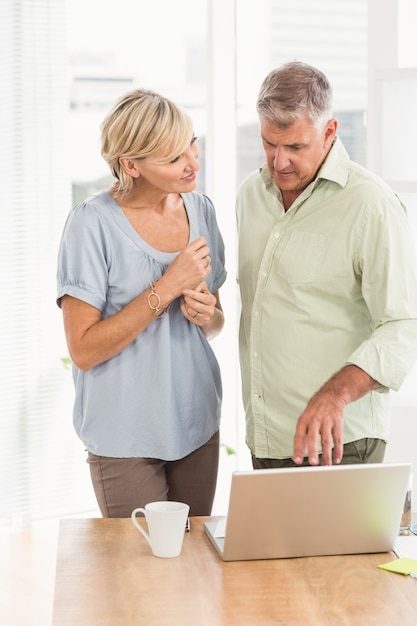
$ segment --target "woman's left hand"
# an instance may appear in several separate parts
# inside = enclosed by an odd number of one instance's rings
[[[180,305],[184,315],[193,325],[201,326],[207,323],[214,315],[216,308],[217,300],[215,296],[209,291],[206,283],[202,281],[195,290],[185,290]]]

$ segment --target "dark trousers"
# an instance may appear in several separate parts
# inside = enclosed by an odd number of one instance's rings
[[[343,457],[340,464],[376,463],[383,462],[386,446],[386,442],[379,439],[366,438],[348,443],[343,446]],[[291,458],[280,459],[258,458],[252,454],[252,464],[254,469],[284,468],[305,466],[309,466],[308,457],[305,457],[302,465],[296,465]],[[319,464],[322,465],[322,458],[319,454]]]

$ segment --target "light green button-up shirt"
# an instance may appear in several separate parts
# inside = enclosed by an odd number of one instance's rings
[[[417,358],[417,282],[416,257],[405,209],[391,189],[379,178],[350,160],[341,142],[337,139],[316,178],[285,213],[280,191],[274,184],[266,166],[250,175],[242,184],[237,198],[237,216],[239,236],[238,279],[241,293],[242,309],[239,339],[243,397],[247,426],[247,445],[258,458],[287,458],[293,455],[293,439],[297,421],[311,396],[337,371],[348,363],[357,365],[381,384],[379,388],[347,406],[345,410],[344,443],[367,437],[387,440],[389,433],[390,403],[389,388],[397,391]]]

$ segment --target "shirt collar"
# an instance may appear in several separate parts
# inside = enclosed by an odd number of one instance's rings
[[[316,180],[327,180],[332,181],[338,184],[342,187],[346,186],[348,179],[348,170],[350,159],[348,154],[340,138],[336,137],[332,147],[329,152],[317,175]]]

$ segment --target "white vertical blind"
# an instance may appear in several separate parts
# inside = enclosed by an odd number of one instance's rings
[[[58,0],[2,0],[0,6],[0,78],[1,82],[0,119],[1,208],[0,213],[0,257],[2,300],[0,308],[0,371],[1,393],[0,450],[0,520],[31,514],[35,517],[63,511],[70,505],[72,460],[71,441],[71,410],[68,373],[59,360],[67,353],[63,341],[61,316],[54,302],[57,245],[64,218],[70,205],[70,188],[67,170],[67,122],[68,100],[64,1]]]

